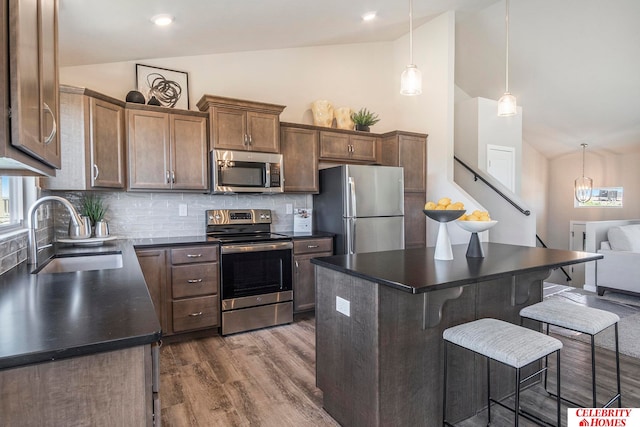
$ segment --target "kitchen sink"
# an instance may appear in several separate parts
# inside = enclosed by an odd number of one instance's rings
[[[110,254],[95,254],[79,256],[71,256],[55,257],[50,260],[41,268],[33,273],[35,274],[56,273],[60,273],[109,269],[117,269],[123,267],[122,253],[112,253]]]

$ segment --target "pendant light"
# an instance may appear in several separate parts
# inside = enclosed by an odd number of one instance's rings
[[[422,91],[422,78],[421,73],[417,67],[413,62],[413,50],[412,27],[412,0],[409,0],[409,39],[410,63],[403,72],[401,76],[401,87],[400,92],[402,95],[411,96],[420,95]]]
[[[574,184],[574,188],[575,196],[576,200],[581,203],[586,203],[591,199],[593,186],[593,179],[584,176],[585,160],[585,150],[588,144],[584,143],[581,144],[583,152],[582,155],[582,176],[576,179]]]
[[[506,0],[505,27],[506,25],[505,54],[505,92],[498,102],[498,116],[504,117],[516,115],[517,111],[516,98],[509,91],[509,0]]]

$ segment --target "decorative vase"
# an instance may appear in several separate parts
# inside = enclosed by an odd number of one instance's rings
[[[94,234],[96,238],[108,237],[109,233],[108,222],[104,221],[105,220],[95,221]]]
[[[147,105],[157,106],[161,106],[161,104],[159,100],[154,96],[151,96],[151,97],[147,103]]]
[[[352,110],[348,107],[339,107],[334,110],[334,114],[336,121],[336,125],[338,129],[350,130],[354,130],[354,123],[351,118]]]
[[[144,95],[142,93],[138,91],[133,90],[129,92],[128,93],[126,97],[126,102],[144,104],[146,103]]]
[[[91,224],[89,216],[81,216],[82,223],[84,230],[84,234],[82,231],[80,226],[76,225],[75,226],[70,219],[69,224],[68,232],[71,239],[86,239],[91,237]]]
[[[428,217],[440,223],[434,255],[434,259],[439,260],[452,260],[453,256],[452,249],[447,226],[447,222],[453,221],[463,215],[467,211],[463,210],[423,210],[423,213]]]
[[[328,127],[332,127],[334,115],[334,111],[333,107],[329,101],[325,100],[316,100],[311,104],[311,108],[313,116],[314,125]]]
[[[496,225],[498,221],[494,220],[489,221],[456,221],[457,224],[463,229],[472,233],[466,254],[467,257],[472,258],[484,258],[484,252],[479,238],[478,233],[486,231]]]
[[[358,131],[370,132],[370,127],[366,125],[362,125],[356,124],[355,126],[355,130]]]

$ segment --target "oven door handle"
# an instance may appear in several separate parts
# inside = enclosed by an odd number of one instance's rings
[[[255,243],[249,244],[226,244],[221,246],[221,253],[224,254],[251,252],[267,251],[274,250],[284,250],[293,248],[293,243],[289,241],[284,242]]]

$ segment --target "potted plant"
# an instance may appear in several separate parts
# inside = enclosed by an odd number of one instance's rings
[[[351,118],[355,125],[355,130],[370,132],[370,127],[380,121],[377,114],[371,112],[366,108],[361,108],[359,111],[352,113]]]
[[[89,218],[92,226],[93,226],[96,237],[105,237],[108,233],[108,229],[104,218],[107,208],[100,197],[92,193],[88,193],[82,198],[81,215]]]

